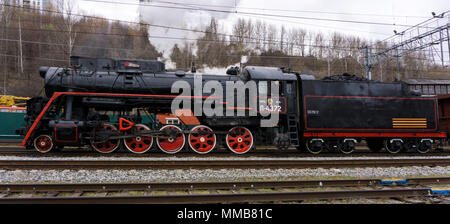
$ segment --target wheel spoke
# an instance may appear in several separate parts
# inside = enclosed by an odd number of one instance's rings
[[[216,144],[216,138],[215,134],[212,134],[212,129],[206,126],[200,125],[191,129],[190,133],[188,137],[188,143],[191,149],[196,152],[200,154],[204,154],[208,153],[214,149]]]
[[[176,133],[169,136],[163,136],[157,137],[157,141],[156,141],[158,146],[162,151],[166,153],[173,154],[178,152],[184,147],[185,143],[185,137],[180,128],[174,125],[166,125],[159,130],[163,133]]]
[[[237,154],[242,154],[247,152],[252,148],[253,144],[253,137],[251,133],[247,128],[243,127],[235,127],[230,130],[229,131],[227,136],[226,137],[226,142],[229,149],[233,152]]]
[[[37,137],[36,137],[34,141],[34,146],[37,151],[42,153],[46,153],[51,151],[54,147],[52,139],[49,135],[41,135]]]
[[[143,136],[138,136],[136,137],[132,137],[124,139],[124,144],[129,151],[133,153],[141,154],[146,152],[151,149],[151,148],[153,144],[153,137]],[[143,124],[136,124],[134,127],[134,131],[146,131],[150,130],[150,128]]]
[[[103,142],[97,143],[99,142],[94,142],[94,140],[91,140],[91,144],[92,148],[98,152],[103,153],[110,153],[116,150],[119,146],[120,141],[117,139],[113,139],[109,140],[105,141],[107,142]],[[97,131],[107,130],[112,131],[117,131],[117,129],[114,125],[110,124],[104,124],[104,125],[96,130]]]

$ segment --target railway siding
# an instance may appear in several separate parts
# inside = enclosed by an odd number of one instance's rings
[[[449,193],[443,188],[420,187],[427,184],[450,184],[450,177],[437,177],[433,178],[417,178],[409,179],[405,182],[414,187],[398,187],[392,186],[379,188],[383,182],[378,179],[338,180],[285,181],[221,182],[154,183],[127,184],[123,183],[116,184],[0,184],[0,203],[123,203],[168,203],[172,204],[181,203],[225,203],[248,202],[282,202],[287,201],[302,202],[310,200],[327,200],[353,198],[404,198],[407,203],[416,200],[410,198],[432,198],[436,191],[441,196]],[[344,187],[344,190],[333,190],[333,187]],[[318,189],[311,192],[311,188]],[[164,192],[156,194],[152,192]]]
[[[391,167],[414,166],[450,166],[450,158],[427,158],[421,159],[417,158],[411,159],[394,158],[386,159],[368,159],[364,158],[360,159],[326,159],[304,160],[274,159],[270,160],[264,159],[236,160],[223,159],[217,160],[122,160],[64,160],[50,159],[38,160],[34,159],[16,160],[0,160],[0,168],[7,169],[105,169],[229,169],[278,169],[282,168],[286,169],[325,168],[340,168],[363,167]]]

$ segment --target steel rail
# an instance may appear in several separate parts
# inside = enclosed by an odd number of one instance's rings
[[[365,167],[392,167],[415,166],[450,166],[450,158],[408,159],[400,159],[392,158],[390,159],[343,159],[339,160],[335,159],[321,160],[279,160],[275,159],[269,160],[172,160],[168,161],[156,160],[67,160],[0,160],[0,168],[5,169],[98,169],[234,169],[258,169],[281,168],[342,168]]]
[[[217,157],[230,158],[265,157],[270,157],[275,159],[280,157],[291,158],[309,158],[332,157],[344,158],[367,157],[408,157],[412,158],[417,157],[448,156],[450,156],[450,151],[442,152],[435,152],[424,154],[411,152],[394,154],[386,153],[374,153],[367,150],[354,152],[352,154],[332,153],[324,153],[316,155],[305,152],[299,152],[294,149],[283,150],[283,151],[272,149],[262,149],[244,154],[238,155],[231,152],[227,149],[221,149],[208,154],[200,155],[191,151],[184,151],[178,152],[175,156],[178,158],[184,157],[199,158],[204,158]],[[38,156],[41,158],[50,158],[81,157],[110,158],[118,158],[123,157],[128,158],[132,157],[133,158],[169,158],[174,157],[174,155],[165,153],[161,151],[150,151],[149,153],[139,154],[134,154],[130,152],[123,151],[107,154],[101,154],[97,152],[82,150],[66,150],[62,152],[51,152],[43,154],[36,151],[26,150],[0,150],[0,156],[6,156],[15,155],[24,156],[22,155]]]
[[[185,182],[181,183],[177,182],[173,183],[169,182],[167,183],[91,183],[69,184],[0,184],[0,192],[62,192],[85,191],[143,191],[166,190],[195,190],[218,189],[250,189],[273,188],[298,188],[321,187],[351,187],[372,186],[381,185],[380,179],[354,179],[352,180],[310,180],[276,181],[260,181],[216,182]],[[410,178],[406,179],[409,185],[442,184],[450,184],[450,177],[433,177],[431,178]]]
[[[165,204],[184,204],[207,203],[232,203],[255,202],[288,201],[298,201],[316,199],[329,199],[360,198],[377,198],[425,196],[428,195],[428,188],[419,188],[417,189],[400,189],[378,190],[358,190],[336,191],[310,192],[255,193],[223,194],[180,195],[148,196],[116,196],[94,197],[66,197],[12,198],[0,198],[0,203],[6,204],[10,203],[19,204],[52,204],[57,203],[76,204],[97,203],[104,204],[106,203],[111,204],[118,203],[122,204],[126,203]]]

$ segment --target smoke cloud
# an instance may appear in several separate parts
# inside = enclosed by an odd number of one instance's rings
[[[216,18],[219,22],[219,24],[230,16],[231,14],[206,11],[196,10],[176,9],[145,6],[147,4],[174,7],[178,7],[198,9],[212,9],[232,11],[235,5],[238,5],[241,0],[232,1],[220,0],[198,0],[194,1],[190,0],[165,1],[151,0],[147,0],[147,3],[143,3],[139,6],[138,11],[142,20],[146,23],[191,29],[202,30],[208,25],[212,17]],[[166,28],[149,27],[149,36],[162,36],[191,39],[195,39],[202,35],[202,33],[185,31]],[[194,43],[190,40],[180,40],[157,38],[150,38],[150,42],[157,47],[158,51],[162,52],[165,58],[169,57],[172,48],[174,44],[178,44],[180,46],[184,46],[186,42],[189,43]],[[221,6],[215,8],[210,5]],[[169,2],[173,2],[175,4],[167,3]]]

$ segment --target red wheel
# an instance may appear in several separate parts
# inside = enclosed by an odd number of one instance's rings
[[[161,136],[157,137],[157,141],[156,142],[158,146],[162,151],[166,153],[173,154],[178,152],[184,147],[185,143],[185,137],[180,128],[176,126],[172,125],[166,125],[159,130],[164,133],[165,133],[165,136]]]
[[[137,153],[139,154],[147,152],[152,146],[153,142],[153,138],[152,137],[144,136],[136,136],[138,137],[125,138],[124,140],[124,144],[128,150],[132,152],[133,153]],[[136,124],[134,127],[136,131],[142,131],[151,130],[146,125],[142,124]]]
[[[103,153],[110,153],[114,151],[119,147],[119,143],[120,143],[119,139],[112,139],[105,142],[95,142],[92,140],[91,139],[91,144],[92,148],[98,152]],[[97,128],[96,131],[107,130],[117,131],[117,129],[114,125],[110,124],[104,124],[103,127]]]
[[[37,151],[41,153],[45,153],[49,152],[53,149],[54,145],[52,139],[49,135],[40,135],[34,139],[34,146]]]
[[[206,126],[200,125],[191,129],[191,132],[188,137],[188,142],[191,149],[200,154],[204,154],[208,153],[212,150],[213,150],[216,144],[216,136],[213,132],[211,128],[210,128]],[[197,132],[206,132],[205,134],[195,133]]]
[[[237,154],[243,154],[247,152],[252,148],[253,144],[253,137],[251,131],[244,127],[233,127],[228,133],[226,137],[226,142],[229,149],[233,152]]]

